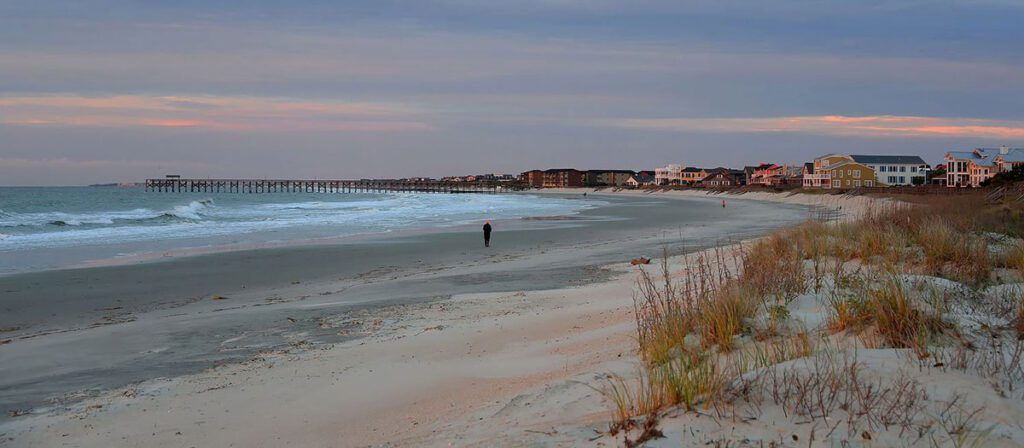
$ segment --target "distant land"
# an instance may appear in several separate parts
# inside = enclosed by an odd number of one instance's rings
[[[145,184],[138,182],[124,182],[120,183],[114,182],[116,183],[110,183],[92,184],[87,186],[92,187],[110,187],[133,188],[140,187]]]

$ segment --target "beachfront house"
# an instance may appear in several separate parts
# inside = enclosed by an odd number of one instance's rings
[[[629,178],[626,182],[627,186],[635,188],[652,185],[656,185],[655,180],[653,175],[647,174],[635,174]]]
[[[683,169],[684,169],[682,165],[674,164],[670,164],[664,167],[655,168],[655,183],[658,185],[677,185],[681,183],[681,174]]]
[[[896,155],[850,155],[851,160],[869,167],[875,171],[877,183],[893,186],[916,185],[923,185],[926,181],[929,166],[920,156]]]
[[[580,187],[584,186],[585,173],[575,169],[548,169],[543,172],[542,188],[563,188]]]
[[[708,171],[704,169],[695,167],[685,167],[682,165],[671,164],[663,168],[656,168],[654,173],[655,183],[658,185],[697,185],[708,175]]]
[[[539,188],[543,187],[544,176],[544,172],[541,170],[532,170],[524,172],[520,175],[520,181],[532,187]]]
[[[686,167],[680,173],[680,183],[684,185],[697,185],[709,174],[707,170],[695,167]]]
[[[849,156],[838,154],[828,154],[815,159],[811,167],[804,166],[802,179],[804,188],[840,188],[844,189],[852,188],[882,186],[886,184],[877,180],[875,172],[871,167],[857,162]],[[813,166],[813,172],[807,172]]]
[[[944,159],[946,167],[946,186],[951,187],[977,187],[1001,172],[1010,171],[1018,166],[1024,166],[1024,148],[1010,148],[1004,145],[999,148],[977,148],[970,151],[958,151],[948,152]]]
[[[586,175],[585,184],[589,186],[624,186],[629,179],[636,172],[629,170],[587,170]]]
[[[816,175],[813,162],[806,162],[801,169],[801,180],[803,188],[822,188],[822,184],[825,180],[822,176]]]
[[[769,163],[762,163],[756,166],[747,166],[743,168],[746,184],[750,185],[755,184],[761,184],[764,178],[771,174],[772,170],[778,168],[778,165]]]
[[[747,185],[754,185],[777,186],[793,184],[800,185],[802,181],[800,180],[801,174],[800,168],[793,168],[786,165],[763,163],[757,166],[748,166],[743,169]]]
[[[744,170],[736,170],[725,168],[716,168],[709,171],[707,175],[699,183],[706,188],[712,188],[735,187],[742,186],[745,182]]]

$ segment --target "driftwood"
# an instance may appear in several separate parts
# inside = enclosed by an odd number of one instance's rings
[[[640,258],[635,258],[630,261],[630,264],[633,265],[650,264],[651,260],[651,259],[644,257],[638,257]]]

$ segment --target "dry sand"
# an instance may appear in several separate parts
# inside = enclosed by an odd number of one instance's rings
[[[664,198],[713,198],[728,201],[737,200],[743,201],[754,200],[817,207],[838,212],[842,217],[849,219],[855,219],[861,216],[873,207],[878,207],[891,202],[891,199],[860,195],[831,194],[824,192],[810,194],[797,192],[784,193],[762,192],[755,192],[733,193],[725,191],[702,190],[698,189],[680,190],[593,188],[550,188],[552,189],[535,190],[536,193],[551,194],[564,194],[568,193],[602,195],[626,197],[646,196]]]
[[[609,281],[558,290],[457,295],[447,300],[421,304],[398,305],[376,310],[363,325],[371,330],[368,337],[311,350],[301,348],[257,355],[250,361],[171,379],[149,381],[81,402],[73,411],[20,417],[1,429],[0,445],[25,447],[212,446],[268,447],[285,446],[544,446],[611,445],[617,442],[599,433],[607,427],[610,411],[598,389],[607,373],[628,374],[636,369],[632,292],[637,268],[619,262],[609,267],[617,274]],[[846,214],[861,213],[870,199],[814,195],[773,195],[761,193],[734,197],[841,208]],[[695,192],[668,192],[663,197],[687,197]],[[625,191],[592,193],[624,195],[649,194]]]

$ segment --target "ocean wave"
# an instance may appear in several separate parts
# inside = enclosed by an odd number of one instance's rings
[[[547,217],[572,215],[592,206],[592,202],[568,202],[559,198],[512,195],[433,195],[409,193],[389,195],[354,195],[321,200],[303,200],[271,203],[263,196],[230,196],[214,200],[197,198],[169,198],[159,201],[167,196],[145,196],[150,202],[138,201],[134,203],[148,208],[114,211],[120,202],[97,203],[92,210],[79,210],[80,206],[90,204],[65,201],[69,205],[64,211],[16,212],[5,206],[0,218],[0,232],[10,235],[0,240],[0,250],[134,243],[142,243],[180,239],[219,241],[229,234],[233,240],[246,241],[244,234],[296,229],[294,238],[317,237],[333,237],[419,227],[432,228],[480,222],[484,219],[516,219],[534,216]],[[12,226],[36,226],[8,230]],[[258,241],[267,236],[253,236]],[[172,243],[159,243],[163,247]],[[282,234],[274,233],[274,239]]]
[[[189,220],[203,220],[202,212],[212,205],[213,205],[213,199],[206,199],[198,201],[192,201],[187,205],[174,207],[169,211],[164,212],[161,216],[171,218],[177,218]]]
[[[205,211],[214,204],[210,198],[205,200],[193,201],[186,205],[175,206],[168,210],[159,212],[150,209],[142,208],[126,211],[117,211],[86,213],[68,213],[62,212],[28,213],[23,214],[4,212],[0,215],[0,228],[69,227],[127,225],[151,222],[184,221],[198,221],[203,220]]]

